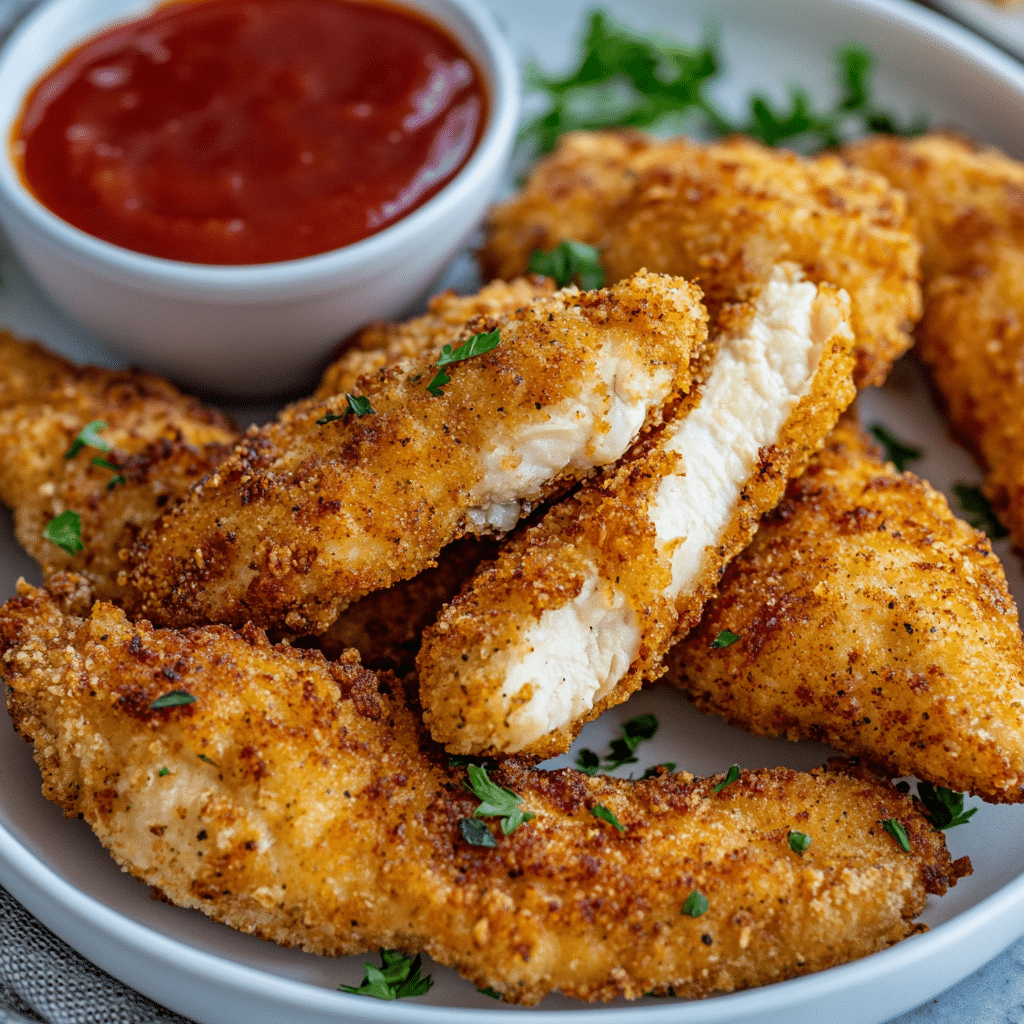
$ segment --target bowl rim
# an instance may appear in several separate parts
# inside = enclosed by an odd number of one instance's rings
[[[19,78],[16,96],[10,103],[10,116],[0,111],[0,130],[3,151],[0,155],[0,218],[5,204],[70,259],[87,263],[92,271],[150,286],[204,288],[217,292],[245,292],[328,281],[356,282],[377,274],[390,255],[411,246],[468,200],[507,159],[518,125],[521,86],[518,66],[508,43],[491,12],[474,0],[395,0],[395,5],[422,12],[452,35],[465,50],[473,54],[488,93],[488,118],[480,139],[468,161],[440,191],[399,221],[368,237],[338,249],[292,260],[258,264],[226,265],[184,262],[140,253],[93,236],[55,215],[26,188],[14,164],[9,135],[27,92],[63,54],[111,24],[130,19],[159,5],[160,0],[126,0],[127,10],[115,14],[104,0],[45,0],[16,29],[0,50],[0,83],[8,74]],[[56,47],[39,46],[52,22],[68,13],[86,19],[89,27],[74,31],[74,42]],[[19,69],[27,56],[30,75]]]

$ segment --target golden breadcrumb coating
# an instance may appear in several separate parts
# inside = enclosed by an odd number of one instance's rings
[[[884,382],[893,361],[911,346],[910,330],[921,314],[917,242],[908,219],[905,199],[878,175],[845,167],[833,155],[807,159],[739,137],[708,145],[681,138],[662,143],[636,133],[577,133],[563,134],[556,151],[535,166],[522,193],[491,211],[482,259],[486,274],[508,277],[525,272],[531,251],[550,249],[566,237],[598,246],[609,281],[642,268],[690,277],[704,289],[709,310],[743,295],[744,288],[765,280],[772,267],[783,260],[799,264],[809,280],[845,288],[850,295],[857,356],[855,379],[858,387]]]
[[[381,370],[361,388],[375,411],[366,415],[349,414],[346,396],[297,403],[266,429],[251,431],[230,459],[139,539],[132,552],[132,609],[154,621],[175,626],[210,621],[285,627],[297,633],[322,633],[351,600],[429,568],[442,547],[466,532],[502,533],[563,482],[587,476],[596,466],[613,463],[642,428],[658,424],[664,403],[689,387],[691,367],[706,339],[706,317],[698,289],[681,279],[641,273],[608,289],[581,293],[572,287],[497,319],[471,320],[458,342],[480,331],[500,330],[501,344],[485,354],[452,365],[441,397],[427,390],[436,370],[434,353]]]
[[[225,458],[239,435],[228,419],[179,392],[158,376],[133,370],[112,371],[92,366],[76,366],[32,342],[24,342],[0,331],[0,500],[13,509],[17,540],[40,562],[47,577],[70,569],[83,575],[99,597],[116,600],[123,594],[116,577],[125,565],[119,555],[164,508]],[[42,536],[48,522],[67,509],[80,514],[83,550],[74,556]],[[97,419],[107,423],[98,435],[111,449],[109,453],[85,446],[72,458],[65,457],[82,428]],[[99,457],[119,467],[115,469],[92,464]],[[123,478],[110,488],[115,476]]]
[[[931,371],[946,406],[953,430],[987,469],[985,491],[1019,552],[1024,552],[1024,381],[1020,368],[1024,353],[1024,165],[999,152],[952,137],[933,135],[911,140],[879,137],[845,148],[846,158],[883,174],[906,193],[923,243],[922,266],[925,279],[925,314],[918,331],[918,353]]]
[[[523,808],[536,816],[507,836],[489,819],[494,848],[468,845],[458,827],[480,804],[462,785],[467,775],[420,734],[420,723],[396,684],[362,669],[353,657],[331,665],[319,653],[272,646],[251,626],[238,635],[223,625],[172,632],[129,623],[118,609],[97,603],[89,620],[63,617],[44,592],[25,586],[0,614],[11,713],[21,734],[34,743],[46,794],[70,816],[84,817],[121,866],[174,901],[249,933],[317,953],[346,954],[382,947],[424,952],[512,1002],[533,1003],[554,989],[588,1001],[638,997],[652,990],[694,997],[782,980],[863,956],[911,934],[928,892],[940,894],[971,869],[966,858],[951,864],[942,835],[931,828],[912,800],[866,772],[750,770],[715,794],[720,777],[699,781],[682,774],[635,782],[562,770],[547,774],[511,760],[492,773],[495,782],[520,794]],[[197,697],[193,704],[153,711],[153,700],[174,687]],[[708,910],[697,919],[679,912],[695,889],[707,897]],[[880,823],[899,820],[910,839],[906,854]],[[789,847],[791,829],[812,840],[802,857]],[[612,812],[623,831],[592,813],[601,805]]]
[[[943,496],[919,479],[881,462],[851,415],[842,420],[804,474],[791,483],[781,504],[765,518],[752,544],[730,564],[698,627],[669,653],[667,679],[691,695],[702,710],[717,713],[753,734],[815,739],[878,765],[894,775],[910,775],[998,802],[1024,800],[1024,652],[1017,612],[1000,565],[985,536],[952,515]],[[714,640],[726,629],[741,638],[728,647],[712,649]]]
[[[459,338],[461,330],[475,317],[492,318],[510,314],[540,298],[546,298],[554,294],[555,286],[552,280],[538,275],[509,281],[492,281],[474,295],[460,296],[448,291],[431,298],[425,315],[400,323],[378,323],[365,328],[346,343],[342,355],[326,370],[316,393],[316,398],[325,399],[338,394],[358,391],[358,377],[370,374],[384,366],[393,365],[401,359],[419,357]]]
[[[486,563],[425,633],[417,662],[425,720],[434,738],[456,753],[527,753],[548,758],[567,749],[583,724],[662,673],[666,648],[695,624],[726,563],[750,542],[761,516],[780,500],[788,478],[800,472],[853,396],[848,299],[827,287],[780,280],[766,287],[756,302],[722,309],[711,327],[716,354],[709,356],[699,385],[654,440],[606,478],[551,509],[540,523],[505,543],[496,561]],[[784,357],[795,294],[804,312],[807,350]],[[771,358],[795,362],[793,391],[774,392]],[[761,423],[778,423],[761,438]],[[741,363],[752,384],[734,372]]]

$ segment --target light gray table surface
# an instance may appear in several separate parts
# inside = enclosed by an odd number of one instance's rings
[[[968,978],[918,1008],[891,1020],[888,1024],[1024,1024],[1024,938]],[[39,0],[0,0],[0,43],[6,34],[5,29]],[[14,1024],[22,1019],[8,1014],[0,1007],[0,1024]],[[827,1019],[823,1018],[806,1024],[828,1024]]]

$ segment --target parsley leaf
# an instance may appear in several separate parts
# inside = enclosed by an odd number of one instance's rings
[[[738,780],[740,777],[740,769],[738,765],[734,765],[729,768],[724,779],[713,788],[713,792],[717,794],[723,790],[724,788]]]
[[[189,692],[182,690],[175,690],[167,693],[157,698],[150,705],[150,710],[158,710],[177,706],[181,706],[191,704],[197,701],[197,698]]]
[[[503,834],[510,835],[519,825],[534,819],[534,814],[521,811],[521,796],[497,785],[488,778],[486,769],[477,765],[471,764],[466,767],[470,781],[469,789],[481,802],[473,813],[473,817],[499,817]]]
[[[806,834],[798,831],[790,831],[788,835],[788,840],[790,848],[795,852],[801,856],[809,847],[812,841],[810,837]]]
[[[104,452],[110,452],[110,447],[103,439],[98,436],[98,431],[107,427],[107,421],[94,420],[84,426],[72,443],[68,450],[64,454],[64,459],[73,459],[85,447],[91,447]]]
[[[201,753],[197,755],[200,760],[215,767],[219,767],[216,762],[212,760],[209,756]]]
[[[653,738],[658,729],[658,721],[656,715],[645,713],[628,720],[620,726],[622,736],[610,742],[610,754],[603,756],[603,768],[610,771],[628,764],[638,763],[635,751],[641,742]],[[582,749],[577,756],[575,764],[578,769],[588,775],[595,775],[601,766],[602,758],[588,749]]]
[[[670,772],[675,771],[677,765],[673,762],[666,762],[647,768],[641,778],[641,780],[659,777],[660,774],[658,769],[663,768]]]
[[[1007,537],[1008,532],[997,519],[990,503],[979,486],[961,484],[954,484],[954,491],[966,519],[975,529],[982,530],[992,539]]]
[[[496,1000],[501,1000],[503,999],[502,995],[490,986],[477,989],[478,993],[489,997]]]
[[[690,894],[684,903],[680,911],[681,915],[685,915],[693,917],[698,917],[705,913],[709,907],[708,898],[698,891],[694,890]]]
[[[904,442],[887,431],[881,424],[875,423],[870,426],[870,432],[885,449],[886,457],[894,465],[898,472],[903,473],[908,463],[920,459],[924,453],[922,449]]]
[[[534,250],[529,259],[527,271],[551,277],[559,288],[564,288],[575,281],[582,290],[599,289],[605,285],[605,276],[600,260],[600,251],[594,247],[581,242],[567,239],[563,241],[555,248],[547,251]]]
[[[965,811],[963,805],[964,795],[941,786],[936,786],[927,782],[918,782],[918,796],[926,810],[927,816],[934,828],[944,830],[967,822],[976,812],[978,808],[971,808]]]
[[[453,351],[451,344],[444,344],[436,365],[440,369],[433,379],[427,386],[427,390],[435,397],[444,397],[443,386],[450,382],[451,377],[440,368],[486,353],[497,347],[500,342],[499,328],[489,332],[482,332],[474,335]]]
[[[904,826],[898,819],[891,818],[878,821],[888,834],[893,837],[903,851],[907,853],[911,853],[911,848],[908,834]]]
[[[474,846],[483,847],[496,847],[497,843],[489,828],[481,821],[475,818],[462,818],[458,823],[460,832],[467,843]]]
[[[611,824],[621,833],[625,833],[625,828],[617,819],[612,811],[603,804],[598,804],[591,808],[590,813],[595,817]]]
[[[117,484],[126,483],[127,479],[120,471],[121,467],[114,463],[100,456],[92,457],[91,465],[101,468],[115,470],[115,475],[107,482],[107,491],[112,490]]]
[[[85,549],[81,537],[81,518],[78,512],[66,510],[49,521],[43,531],[43,537],[73,555]]]
[[[346,392],[344,395],[347,407],[342,413],[338,414],[327,413],[324,417],[316,421],[316,425],[324,425],[337,420],[343,420],[351,413],[355,413],[358,418],[375,413],[368,398],[363,396],[354,396]]]
[[[599,771],[601,757],[594,752],[584,747],[578,754],[575,763],[577,769],[585,774],[593,776]]]
[[[380,949],[381,967],[377,968],[371,964],[364,964],[365,978],[358,987],[339,985],[341,991],[390,1001],[402,998],[422,995],[429,991],[433,984],[432,976],[420,977],[421,959],[419,953],[413,958],[399,951]]]
[[[166,767],[163,767],[159,770],[158,775],[159,777],[163,777],[167,776],[171,774],[170,769]]]
[[[720,631],[711,645],[711,649],[723,649],[729,647],[740,639],[740,636],[727,629]]]

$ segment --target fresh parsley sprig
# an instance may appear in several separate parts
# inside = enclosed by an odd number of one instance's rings
[[[898,472],[904,472],[908,463],[920,459],[924,454],[923,449],[903,441],[892,434],[881,424],[875,423],[870,426],[870,432],[884,448],[887,460],[893,463]]]
[[[81,515],[73,510],[65,510],[48,522],[43,531],[43,537],[73,555],[85,549],[81,535]]]
[[[736,781],[740,778],[741,770],[739,766],[734,764],[728,770],[724,779],[712,789],[715,794],[719,793],[725,788]]]
[[[380,949],[379,953],[381,960],[380,969],[371,964],[364,964],[364,979],[358,987],[339,985],[340,991],[368,996],[387,1001],[423,995],[431,989],[433,982],[431,975],[420,977],[421,957],[418,953],[415,958],[396,950]]]
[[[69,448],[64,454],[64,458],[68,460],[75,458],[84,447],[91,447],[103,452],[110,452],[110,445],[100,437],[98,431],[104,429],[108,426],[107,422],[102,420],[95,420],[86,424],[72,442]]]
[[[486,768],[470,763],[466,768],[469,776],[468,788],[481,802],[472,814],[474,818],[491,817],[499,818],[502,831],[505,835],[509,835],[520,825],[533,819],[536,815],[522,810],[520,796],[512,791],[499,786],[489,779]]]
[[[353,413],[359,418],[376,413],[368,397],[362,396],[355,396],[345,392],[344,396],[346,400],[346,408],[341,414],[328,413],[316,421],[316,425],[324,425],[337,420],[342,420]]]
[[[889,818],[879,821],[885,830],[897,843],[904,852],[908,853],[912,852],[907,831],[903,824],[897,818]]]
[[[954,485],[954,490],[965,519],[976,529],[984,531],[990,539],[999,539],[1008,536],[1008,530],[999,522],[989,501],[982,491],[980,487],[958,483]]]
[[[682,907],[680,913],[694,918],[703,915],[709,908],[709,904],[705,895],[694,889],[687,898]]]
[[[499,328],[492,331],[475,334],[453,351],[451,344],[444,344],[436,365],[439,371],[427,386],[427,390],[435,397],[444,397],[443,386],[449,383],[451,378],[442,368],[448,365],[481,355],[496,348],[500,342]]]
[[[737,642],[741,637],[728,629],[721,630],[711,644],[711,649],[723,649],[728,647]]]
[[[619,822],[614,814],[608,807],[603,804],[598,804],[590,809],[590,813],[595,817],[612,825],[621,833],[625,833],[625,827]]]
[[[943,830],[967,823],[976,812],[977,808],[964,809],[964,795],[941,786],[935,786],[931,783],[922,781],[917,784],[918,794],[931,824],[937,829]]]
[[[583,290],[599,289],[605,285],[605,274],[601,264],[600,251],[594,247],[578,241],[567,239],[551,250],[535,250],[531,253],[527,268],[529,272],[551,277],[559,288],[563,288],[575,282]]]
[[[122,467],[100,456],[92,457],[91,465],[102,468],[113,470],[115,474],[107,483],[107,491],[112,490],[116,485],[127,482],[127,479],[120,471]]]
[[[799,831],[790,831],[788,835],[788,842],[791,849],[802,857],[804,852],[808,849],[812,842],[811,837],[804,833]]]
[[[473,846],[482,847],[496,847],[497,843],[492,833],[484,822],[476,818],[463,818],[458,821],[459,830],[466,842]]]
[[[196,702],[197,698],[192,694],[183,690],[174,690],[162,695],[154,700],[150,705],[150,710],[159,710],[172,707],[188,705]]]
[[[588,775],[595,775],[603,767],[607,772],[629,764],[637,763],[635,752],[641,741],[652,739],[658,729],[658,721],[656,715],[645,713],[630,719],[621,725],[621,736],[610,743],[611,753],[601,758],[594,752],[585,748],[578,753],[575,764],[578,769]]]

